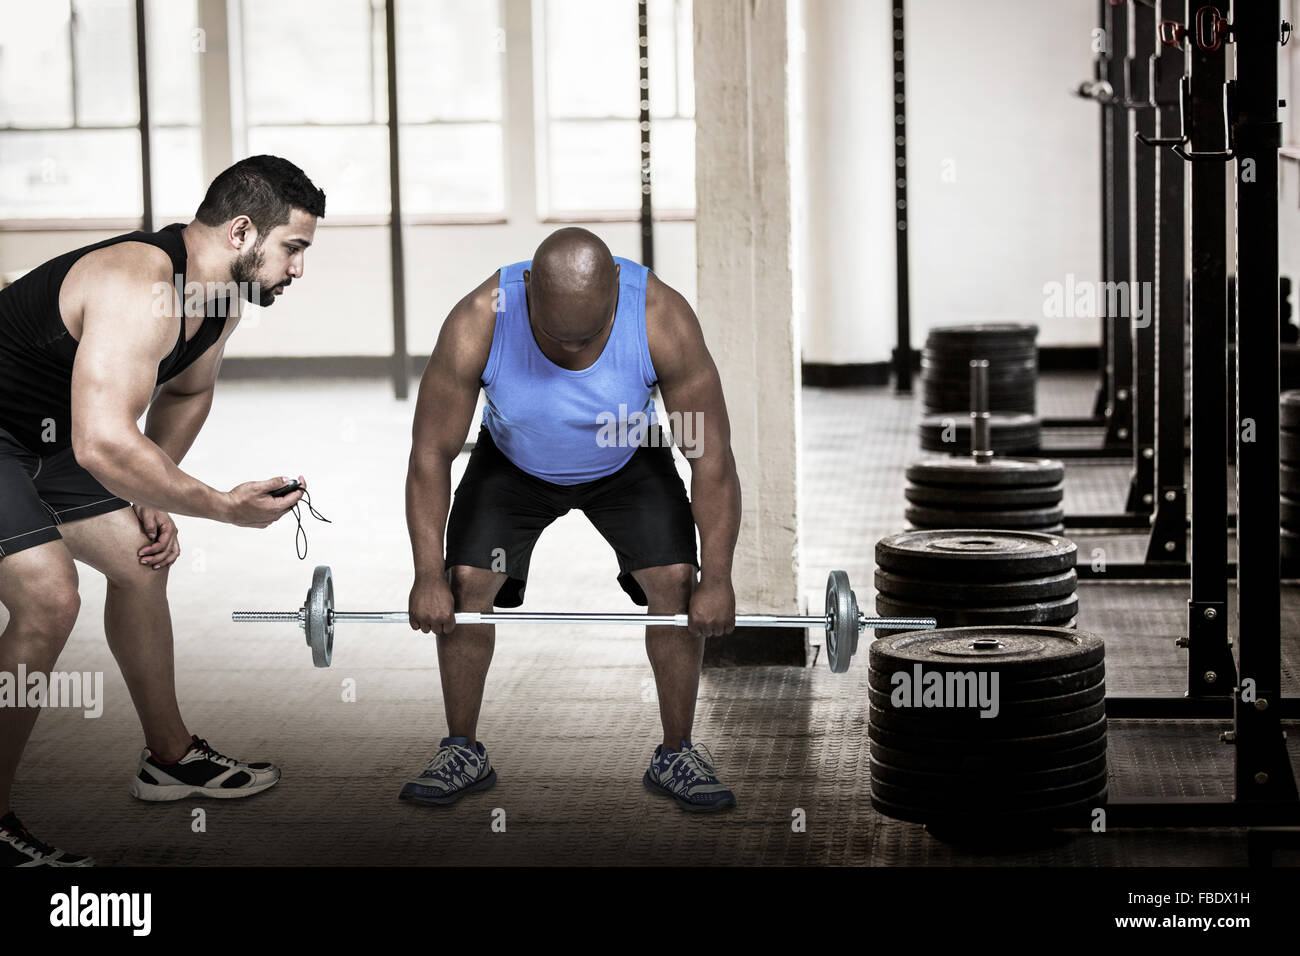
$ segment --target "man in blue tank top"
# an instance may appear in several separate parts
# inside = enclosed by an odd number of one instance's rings
[[[173,514],[193,515],[245,527],[267,527],[298,503],[301,491],[273,497],[286,478],[247,482],[226,493],[208,486],[178,467],[208,416],[223,348],[240,320],[244,298],[268,306],[299,276],[326,198],[298,167],[277,156],[255,156],[238,162],[214,179],[192,223],[125,235],[62,255],[33,269],[0,293],[0,600],[11,618],[0,639],[0,675],[49,674],[78,616],[78,560],[106,575],[105,632],[143,726],[146,745],[130,790],[140,800],[171,801],[192,796],[243,797],[263,791],[279,780],[279,770],[269,763],[239,761],[219,753],[185,727],[175,692],[172,627],[166,592],[168,568],[180,554]],[[0,705],[0,866],[86,866],[91,859],[59,850],[33,837],[9,807],[12,780],[40,707]],[[144,431],[136,425],[148,410]]]
[[[715,811],[736,805],[733,793],[718,780],[710,753],[690,740],[705,639],[733,631],[736,610],[730,572],[740,521],[740,486],[730,446],[729,425],[721,383],[694,312],[682,296],[637,263],[613,257],[599,237],[583,229],[564,228],[545,239],[531,260],[504,267],[455,305],[443,326],[420,387],[407,483],[407,516],[416,572],[408,606],[412,628],[436,635],[449,734],[423,772],[403,785],[401,799],[443,805],[493,785],[497,776],[475,731],[494,645],[493,625],[455,625],[456,611],[483,612],[522,604],[532,548],[545,526],[571,509],[581,510],[616,552],[622,588],[651,614],[689,614],[689,628],[647,627],[646,646],[656,680],[663,735],[642,781],[687,811]],[[675,467],[670,440],[661,437],[651,398],[657,386],[692,469],[690,500]],[[467,436],[480,388],[486,395],[482,426],[452,506],[450,470]]]

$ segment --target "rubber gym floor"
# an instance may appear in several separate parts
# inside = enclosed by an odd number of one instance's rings
[[[703,676],[694,738],[710,747],[740,806],[721,816],[688,815],[644,790],[640,779],[660,734],[650,672],[638,630],[539,624],[500,629],[479,730],[500,778],[497,787],[447,808],[416,807],[395,799],[402,781],[421,770],[445,731],[434,645],[400,624],[339,627],[332,669],[315,670],[299,631],[292,626],[231,624],[232,609],[297,609],[317,562],[332,565],[340,610],[405,609],[410,580],[403,497],[411,408],[390,398],[387,383],[361,380],[223,383],[207,426],[185,467],[219,488],[277,473],[306,475],[316,506],[333,524],[307,519],[308,561],[295,558],[291,518],[260,532],[180,518],[182,554],[170,577],[180,699],[191,730],[233,756],[274,761],[284,770],[280,785],[250,800],[145,805],[127,794],[142,740],[133,709],[102,637],[103,578],[82,567],[83,610],[58,668],[104,673],[104,712],[97,720],[64,708],[43,714],[20,769],[13,807],[44,838],[110,865],[1059,865],[1063,866],[1246,865],[1244,831],[1187,829],[1078,832],[1047,848],[962,850],[872,811],[869,798],[865,652],[846,675],[831,674],[822,656],[809,668],[709,669]],[[801,585],[810,607],[819,608],[827,569],[845,568],[865,609],[872,606],[873,547],[879,536],[903,529],[903,470],[918,451],[915,401],[884,388],[803,390]],[[1173,643],[1185,623],[1185,583],[1081,583],[1079,626],[1106,638],[1109,692],[1181,695],[1184,659]],[[1110,785],[1112,795],[1230,796],[1233,762],[1218,722],[1111,722]],[[536,549],[526,605],[529,609],[632,609],[615,582],[614,557],[582,516],[569,514],[547,531]],[[1123,461],[1067,461],[1066,506],[1071,513],[1120,511],[1129,470]],[[1091,411],[1094,376],[1046,372],[1039,381],[1039,414],[1079,416]],[[1296,694],[1297,594],[1284,587],[1284,692]],[[1104,546],[1111,561],[1141,559],[1143,538],[1079,539],[1081,549]],[[802,809],[807,829],[791,826]]]

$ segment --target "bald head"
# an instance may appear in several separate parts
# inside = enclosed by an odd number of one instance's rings
[[[603,330],[613,314],[618,299],[618,269],[608,248],[599,237],[587,230],[575,227],[567,227],[554,232],[541,243],[534,254],[528,279],[531,319],[545,333],[561,343],[576,344],[593,338]]]

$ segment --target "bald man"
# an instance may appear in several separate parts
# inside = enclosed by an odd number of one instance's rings
[[[543,240],[531,260],[505,266],[462,299],[448,315],[422,379],[414,422],[406,505],[416,575],[408,603],[412,629],[436,634],[448,733],[424,771],[404,784],[399,798],[439,806],[495,785],[496,773],[475,733],[495,639],[493,625],[455,625],[454,614],[522,605],[532,549],[541,533],[558,516],[579,508],[615,551],[622,589],[652,614],[689,614],[689,628],[646,627],[646,648],[656,680],[663,734],[642,783],[689,811],[719,811],[735,805],[734,794],[719,781],[708,748],[690,741],[705,638],[734,631],[735,602],[730,573],[740,520],[740,486],[730,445],[728,418],[719,376],[696,317],[686,300],[642,265],[612,255],[597,235],[567,227]],[[690,500],[674,465],[671,442],[658,428],[652,395],[656,385],[682,442],[692,472]],[[487,397],[477,441],[451,507],[451,467],[467,436],[480,387]]]

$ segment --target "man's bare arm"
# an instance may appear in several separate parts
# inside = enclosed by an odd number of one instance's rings
[[[148,405],[155,386],[158,364],[174,345],[177,331],[176,319],[157,315],[153,277],[137,278],[118,271],[105,270],[96,277],[96,293],[84,308],[81,338],[72,374],[72,444],[77,461],[115,494],[127,500],[176,514],[228,520],[228,496],[181,471],[163,449],[139,431],[136,423]]]
[[[218,340],[186,370],[159,388],[149,407],[144,434],[160,448],[175,464],[179,465],[197,437],[209,414],[214,396],[215,384],[228,339],[238,324],[238,316],[230,316]]]
[[[406,513],[417,583],[444,576],[444,535],[451,499],[451,465],[462,449],[472,421],[483,374],[491,346],[494,323],[493,303],[499,279],[494,274],[459,302],[446,318],[420,385],[414,416],[413,437],[406,487]]]
[[[701,542],[701,583],[724,582],[730,587],[732,564],[741,519],[741,489],[730,444],[730,425],[719,374],[705,343],[697,316],[683,297],[652,274],[648,280],[646,310],[648,339],[662,397],[671,421],[693,428],[695,447],[683,449],[692,470],[691,495],[692,507]]]

